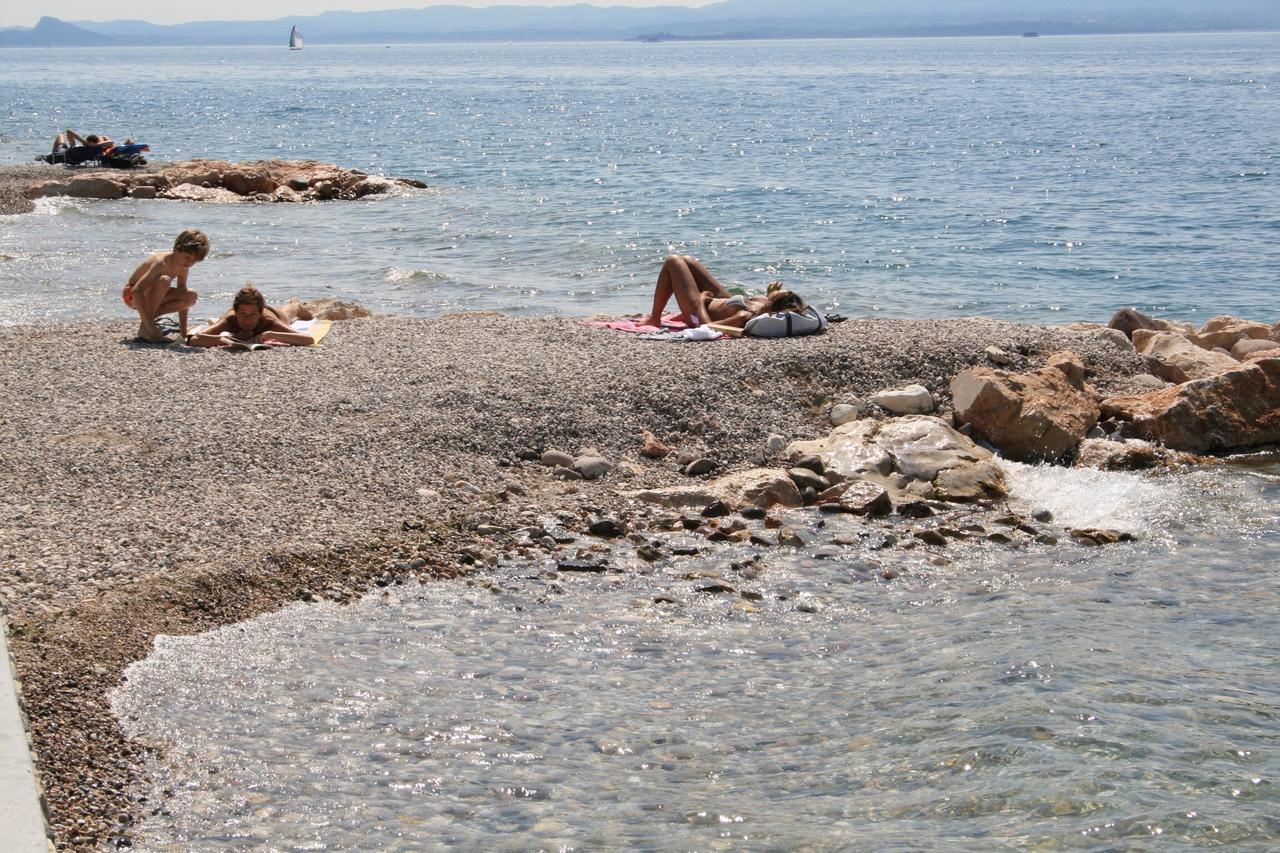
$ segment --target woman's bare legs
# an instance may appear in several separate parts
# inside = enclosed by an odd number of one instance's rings
[[[700,291],[712,293],[715,298],[728,298],[731,294],[706,268],[702,263],[692,256],[682,256]]]
[[[661,326],[662,312],[670,299],[674,296],[682,316],[687,320],[702,322],[703,291],[718,296],[728,296],[727,292],[701,264],[694,259],[684,256],[672,255],[665,260],[657,281],[651,314],[642,322],[646,325]]]
[[[297,297],[293,297],[278,307],[267,306],[267,311],[273,314],[285,324],[290,325],[297,320],[313,320],[313,315]]]

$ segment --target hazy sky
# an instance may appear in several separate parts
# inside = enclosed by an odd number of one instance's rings
[[[426,0],[289,0],[223,0],[215,4],[192,2],[188,0],[138,0],[117,4],[104,4],[99,0],[6,0],[0,7],[0,27],[16,26],[33,27],[41,16],[50,16],[67,21],[142,20],[158,24],[170,24],[201,20],[271,20],[284,17],[313,15],[328,11],[368,11],[403,8],[419,8],[435,5],[457,5],[475,7],[499,5],[555,6],[586,2],[591,5],[645,7],[668,5],[696,7],[706,5],[715,0],[449,0],[445,3]]]

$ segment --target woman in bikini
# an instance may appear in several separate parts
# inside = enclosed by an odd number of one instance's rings
[[[266,305],[264,296],[251,284],[239,290],[234,298],[232,309],[210,326],[188,337],[187,343],[194,346],[211,347],[230,346],[230,342],[223,337],[224,333],[237,340],[258,343],[279,343],[306,346],[314,344],[315,338],[307,333],[294,331],[289,324],[296,319],[311,319],[310,313],[295,297],[279,309]]]
[[[674,296],[682,317],[692,326],[714,323],[742,328],[747,321],[760,314],[784,311],[802,311],[806,305],[795,292],[782,289],[781,282],[771,282],[765,295],[744,296],[731,294],[701,263],[691,256],[672,255],[666,258],[657,281],[652,310],[648,317],[642,321],[644,325],[661,327],[662,313],[670,299]]]

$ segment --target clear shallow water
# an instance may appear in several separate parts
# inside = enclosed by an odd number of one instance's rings
[[[815,544],[790,557],[776,551],[737,573],[726,564],[749,558],[747,546],[649,566],[637,574],[547,576],[538,565],[506,566],[480,585],[397,586],[351,607],[299,606],[196,638],[158,638],[154,655],[131,668],[113,703],[131,735],[166,750],[153,765],[152,813],[134,837],[140,849],[544,848],[741,849],[1163,849],[1171,845],[1263,850],[1280,844],[1280,650],[1280,604],[1272,568],[1280,536],[1280,469],[1274,463],[1249,470],[1202,471],[1174,478],[1014,468],[1017,495],[1073,524],[1082,504],[1142,537],[1133,545],[1020,549],[980,545],[942,566],[918,553],[831,546],[841,527],[814,528]],[[753,598],[697,591],[713,571]],[[811,525],[817,516],[795,513],[790,522]]]
[[[156,159],[314,157],[429,182],[437,190],[394,200],[318,207],[197,205],[188,203],[52,201],[31,216],[0,218],[0,317],[15,323],[123,315],[117,289],[140,258],[191,225],[210,233],[215,253],[192,274],[212,314],[248,279],[275,297],[345,295],[382,310],[423,316],[460,308],[580,315],[645,308],[661,258],[672,250],[698,254],[727,280],[753,285],[780,276],[820,305],[857,315],[997,317],[1044,322],[1105,318],[1122,305],[1196,321],[1224,312],[1274,320],[1277,247],[1275,128],[1280,125],[1280,34],[1218,34],[1081,38],[885,40],[729,43],[364,46],[310,45],[301,53],[273,48],[0,50],[0,161],[29,162],[62,126],[148,141]],[[119,69],[126,86],[101,69]]]

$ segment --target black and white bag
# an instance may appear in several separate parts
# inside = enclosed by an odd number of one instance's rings
[[[827,320],[811,305],[799,312],[789,311],[760,315],[749,320],[745,325],[743,331],[745,335],[757,337],[774,338],[810,335],[824,332],[827,327]]]

